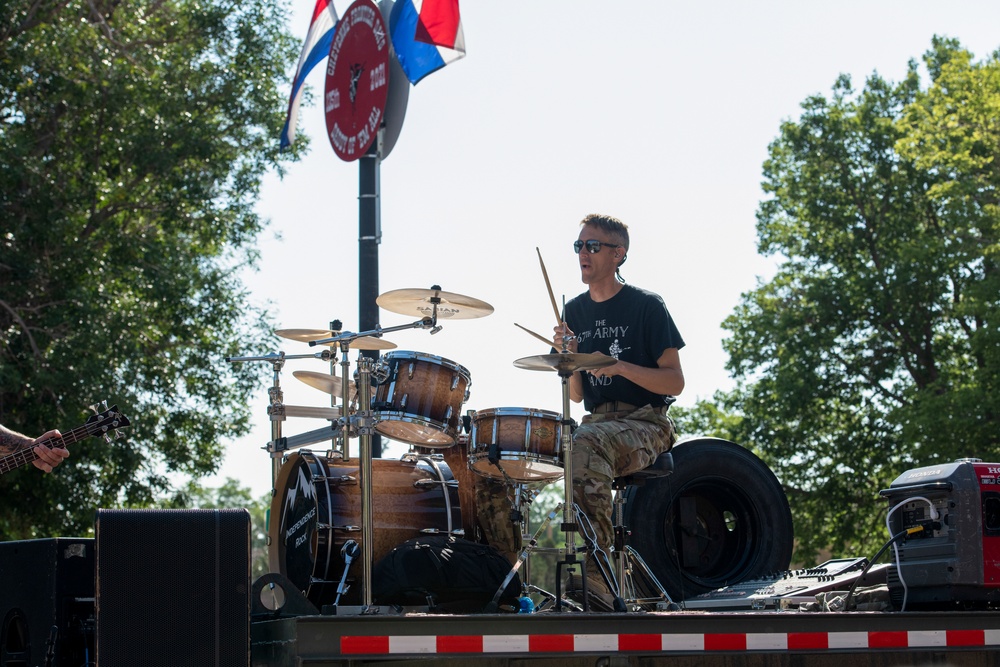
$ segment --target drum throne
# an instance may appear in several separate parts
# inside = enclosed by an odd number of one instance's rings
[[[618,587],[617,593],[628,610],[649,609],[678,611],[681,607],[671,599],[663,586],[657,579],[650,568],[635,549],[628,544],[630,531],[624,522],[624,509],[626,489],[631,486],[643,486],[647,480],[667,476],[673,473],[674,469],[673,457],[669,451],[660,454],[649,467],[624,476],[613,478],[612,487],[614,492],[613,509],[614,535],[613,565]]]

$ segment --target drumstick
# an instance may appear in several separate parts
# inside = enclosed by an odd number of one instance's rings
[[[513,323],[519,328],[547,344],[551,347],[553,347],[553,341],[542,336],[516,323]]]
[[[542,257],[538,248],[536,246],[536,252],[537,252],[543,276],[551,303],[557,322],[557,326],[561,325],[562,323],[557,305]]]

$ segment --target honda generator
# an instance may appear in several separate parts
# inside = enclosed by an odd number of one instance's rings
[[[897,543],[898,559],[886,573],[891,602],[896,609],[917,609],[979,608],[1000,606],[1000,465],[969,458],[949,463],[918,468],[902,473],[881,495],[888,500],[891,513],[888,520],[891,536],[916,528],[912,535]]]

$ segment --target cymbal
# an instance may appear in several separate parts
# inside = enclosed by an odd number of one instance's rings
[[[589,353],[555,353],[521,358],[513,362],[516,367],[529,370],[550,371],[557,371],[561,374],[570,373],[581,370],[591,370],[606,367],[618,363],[615,358],[601,354]]]
[[[341,333],[323,329],[283,329],[274,331],[277,336],[301,342],[308,342],[332,337]],[[397,345],[382,338],[363,336],[350,342],[349,348],[359,350],[384,350],[395,349]],[[325,344],[331,346],[339,345],[339,341]]]
[[[349,347],[354,350],[370,351],[377,350],[389,350],[397,348],[397,345],[383,338],[379,338],[367,336],[366,335],[349,342]],[[340,342],[331,342],[323,345],[332,346],[339,346]]]
[[[434,306],[437,305],[437,318],[442,319],[472,319],[487,316],[493,313],[494,309],[490,304],[474,298],[437,289],[400,289],[387,292],[377,297],[376,302],[380,307],[395,313],[409,316],[430,317],[434,315]]]
[[[326,373],[300,370],[293,371],[293,376],[308,385],[338,398],[342,397],[342,382],[340,377]],[[349,391],[352,395],[355,391],[355,385],[352,380],[349,384]]]
[[[301,342],[305,342],[333,336],[335,334],[331,330],[315,329],[279,329],[274,333],[280,337]]]

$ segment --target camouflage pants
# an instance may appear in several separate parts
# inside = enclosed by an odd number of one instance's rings
[[[670,449],[676,439],[673,423],[665,413],[665,408],[656,409],[646,406],[631,412],[586,415],[573,434],[573,498],[592,524],[598,546],[606,551],[610,548],[614,537],[612,516],[613,508],[611,483],[614,478],[641,470],[651,465],[658,455]],[[475,490],[478,523],[485,541],[514,562],[521,550],[522,540],[521,526],[510,520],[511,505],[508,497],[509,489],[499,482],[476,475]]]

